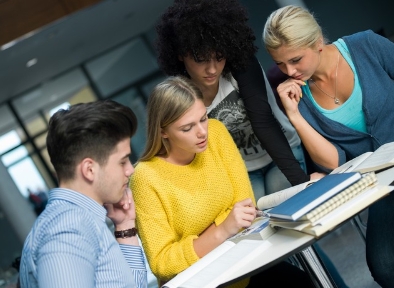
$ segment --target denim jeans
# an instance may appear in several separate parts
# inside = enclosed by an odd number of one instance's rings
[[[248,172],[254,193],[256,201],[261,197],[290,187],[291,185],[285,176],[276,165],[273,161],[269,164],[259,169],[252,171]],[[306,172],[306,166],[304,154],[301,145],[298,146],[293,148],[292,149],[293,154],[300,164],[301,168]]]

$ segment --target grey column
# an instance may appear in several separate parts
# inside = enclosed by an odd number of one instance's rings
[[[23,243],[29,232],[36,218],[36,214],[34,212],[32,208],[29,204],[27,199],[22,196],[14,182],[6,169],[0,160],[0,208],[3,212],[11,227],[12,227],[20,242]]]

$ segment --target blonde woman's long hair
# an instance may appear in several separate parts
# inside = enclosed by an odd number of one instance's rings
[[[275,50],[284,45],[295,49],[302,48],[313,48],[321,38],[326,43],[321,28],[314,16],[307,10],[301,7],[289,5],[273,11],[268,18],[265,24],[262,37],[263,43],[267,50]]]
[[[162,130],[179,119],[195,102],[198,98],[202,100],[203,97],[201,91],[188,79],[182,76],[168,77],[165,81],[158,84],[153,90],[148,100],[147,107],[147,141],[145,150],[139,160],[140,161],[147,161],[156,156],[166,156],[170,153],[168,142],[161,135]]]

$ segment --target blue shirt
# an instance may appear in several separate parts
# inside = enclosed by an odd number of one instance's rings
[[[142,248],[138,246],[118,244],[106,223],[106,209],[90,198],[80,193],[71,190],[56,188],[49,193],[49,201],[44,211],[36,221],[24,244],[20,269],[20,275],[21,287],[49,287],[71,287],[75,288],[80,287],[147,287],[147,275]]]

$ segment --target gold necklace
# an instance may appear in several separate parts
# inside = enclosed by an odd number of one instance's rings
[[[339,105],[341,104],[339,99],[337,97],[337,76],[339,61],[340,52],[338,50],[338,56],[336,68],[335,81],[335,96],[332,96],[330,95],[320,88],[312,78],[310,79],[317,88],[323,93],[332,99],[334,99],[334,103],[337,105]]]

